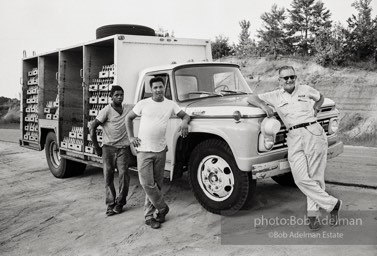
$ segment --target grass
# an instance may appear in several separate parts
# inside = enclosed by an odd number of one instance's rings
[[[0,129],[20,129],[20,123],[16,123],[2,122],[0,120]]]
[[[343,141],[343,143],[347,145],[360,146],[373,147],[377,147],[377,135],[375,132],[371,133],[368,133],[368,132],[364,130],[362,134],[360,136],[354,137],[348,135],[347,132],[361,125],[367,120],[368,116],[358,113],[351,113],[344,115],[340,122],[339,136],[341,141]]]
[[[340,131],[343,132],[349,131],[356,127],[357,126],[366,118],[359,113],[350,113],[352,114],[347,114],[343,116],[343,117],[340,121]]]
[[[373,147],[377,147],[377,139],[376,135],[372,134],[364,134],[359,137],[355,138],[352,138],[344,134],[340,133],[340,135],[339,136],[341,141],[346,145],[358,146]]]

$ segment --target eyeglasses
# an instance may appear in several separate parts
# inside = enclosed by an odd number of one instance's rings
[[[292,76],[279,77],[282,78],[286,81],[288,81],[288,79],[295,80],[297,76],[295,75],[290,75]]]

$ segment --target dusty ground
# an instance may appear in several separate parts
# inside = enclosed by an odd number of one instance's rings
[[[131,174],[131,184],[128,202],[125,213],[110,217],[105,217],[104,190],[101,168],[88,168],[82,176],[63,180],[54,178],[49,172],[43,153],[20,148],[16,143],[0,142],[0,255],[302,255],[305,251],[305,255],[376,255],[377,247],[372,245],[356,246],[352,245],[223,245],[221,229],[222,218],[206,211],[197,202],[191,192],[186,177],[172,183],[166,181],[164,191],[171,210],[167,217],[167,221],[160,230],[153,230],[143,224],[143,213],[142,208],[144,196],[135,172]],[[269,179],[257,184],[257,195],[253,201],[253,206],[245,212],[244,216],[253,217],[273,212],[301,211],[305,210],[305,198],[297,189],[282,187]],[[367,211],[368,218],[376,228],[377,190],[351,187],[328,185],[328,192],[343,199],[345,211]],[[349,154],[353,155],[353,162],[358,164],[359,170],[366,170],[371,179],[376,177],[375,173],[377,160],[377,150],[360,151],[360,148],[347,148],[344,156],[338,158],[336,163],[330,161],[328,171],[329,177],[337,179],[350,159]],[[358,233],[359,239],[357,245],[371,238],[377,242],[376,232]],[[325,226],[322,230],[349,232],[344,227],[332,228]],[[366,176],[354,173],[353,177]]]

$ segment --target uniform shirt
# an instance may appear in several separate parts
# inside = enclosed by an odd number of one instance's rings
[[[138,137],[141,141],[140,145],[136,150],[143,152],[160,152],[164,150],[167,146],[166,139],[166,132],[168,121],[173,114],[178,114],[181,110],[178,105],[174,102],[170,100],[165,98],[162,102],[155,102],[152,98],[148,98],[138,102],[133,109],[133,110],[136,115],[141,116]]]
[[[282,88],[276,90],[258,95],[260,99],[273,106],[287,128],[300,124],[309,122],[313,122],[317,120],[314,114],[314,108],[313,110],[314,100],[317,101],[320,99],[320,93],[315,89],[307,85],[296,85],[294,90],[291,95]]]
[[[96,119],[102,123],[103,131],[103,138],[102,143],[105,145],[110,145],[119,148],[123,148],[129,146],[130,144],[126,130],[125,122],[125,118],[128,112],[132,109],[132,105],[122,104],[123,111],[121,116],[110,104],[100,110],[99,114],[97,115]]]

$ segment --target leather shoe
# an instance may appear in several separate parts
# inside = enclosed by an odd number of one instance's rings
[[[342,204],[342,201],[340,200],[339,199],[334,207],[334,208],[330,213],[329,225],[332,226],[338,226],[339,224],[339,212],[341,208]]]
[[[321,223],[320,225],[319,218],[317,217],[308,217],[309,221],[309,228],[313,231],[318,231],[321,227]]]
[[[165,217],[169,211],[169,207],[167,205],[166,207],[162,209],[163,210],[157,212],[156,217],[155,219],[160,223],[164,223],[165,221]]]
[[[156,229],[160,228],[161,224],[157,221],[156,220],[155,218],[153,218],[145,220],[145,224],[149,226],[151,226],[152,229]]]

